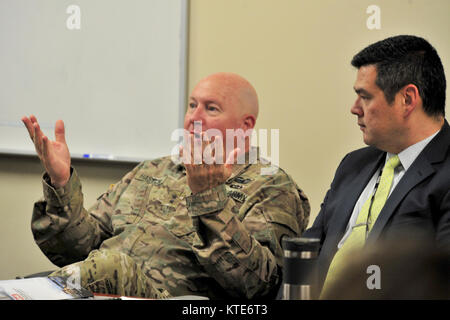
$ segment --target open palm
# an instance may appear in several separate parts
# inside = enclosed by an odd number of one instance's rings
[[[23,117],[22,119],[35,146],[36,152],[51,180],[52,185],[55,187],[62,187],[67,183],[70,177],[70,168],[71,162],[69,150],[65,140],[65,130],[63,120],[58,120],[55,125],[55,141],[49,140],[47,136],[44,135],[39,125],[35,116],[31,115],[30,117]]]

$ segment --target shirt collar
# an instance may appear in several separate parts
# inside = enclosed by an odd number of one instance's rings
[[[410,146],[398,154],[401,164],[405,171],[409,168],[418,156],[423,150],[430,141],[438,134],[440,130],[437,131],[437,132],[426,138]],[[387,152],[386,163],[390,158],[394,156],[394,154]]]

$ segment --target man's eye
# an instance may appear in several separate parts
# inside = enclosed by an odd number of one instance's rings
[[[218,108],[213,105],[207,105],[207,110],[212,111],[218,111]]]
[[[191,108],[195,108],[196,106],[196,104],[194,103],[190,103],[189,106]]]

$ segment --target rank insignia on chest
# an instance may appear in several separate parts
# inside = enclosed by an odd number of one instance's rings
[[[151,177],[143,174],[142,173],[139,177],[140,180],[144,180],[145,181],[149,184],[156,185],[161,185],[163,181],[163,179]]]
[[[243,184],[246,184],[252,181],[253,180],[249,178],[237,177],[234,179],[234,183],[235,182]]]
[[[241,189],[244,187],[242,185],[234,184],[230,184],[230,188],[237,189]]]
[[[243,203],[246,199],[246,195],[238,191],[230,191],[226,194],[232,198],[237,201],[241,203]]]

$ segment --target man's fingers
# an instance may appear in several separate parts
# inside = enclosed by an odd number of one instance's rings
[[[224,155],[225,151],[224,149],[222,136],[218,135],[219,136],[215,136],[213,144],[214,144],[214,155],[215,163],[220,165],[224,164],[225,157]]]
[[[57,120],[55,126],[55,140],[58,142],[66,144],[65,135],[65,131],[64,122],[61,120]]]
[[[25,116],[21,118],[21,119],[25,126],[28,132],[31,139],[32,141],[34,138],[34,132],[33,125],[31,121],[28,117]]]
[[[42,139],[42,151],[43,157],[44,159],[48,159],[49,151],[50,147],[51,147],[47,136],[43,136]]]
[[[179,157],[184,165],[185,165],[185,167],[189,165],[190,163],[191,162],[187,159],[189,155],[188,152],[185,152],[185,147],[184,149],[183,144],[179,145]],[[188,149],[189,151],[189,146]]]
[[[36,151],[39,153],[37,154],[42,154],[42,139],[43,135],[42,131],[41,131],[38,123],[37,122],[33,124],[34,132],[34,138],[33,140],[35,145]]]
[[[203,151],[202,144],[203,146],[202,135],[201,133],[193,133],[195,134],[191,137],[193,138],[192,145],[191,154],[192,164],[196,165],[201,164],[202,164],[202,155]]]
[[[242,151],[241,150],[240,148],[235,148],[228,156],[227,161],[226,159],[225,167],[230,168],[231,168],[237,158],[238,154]]]
[[[37,119],[34,115],[30,115],[30,119],[33,124],[36,123],[37,123]]]

